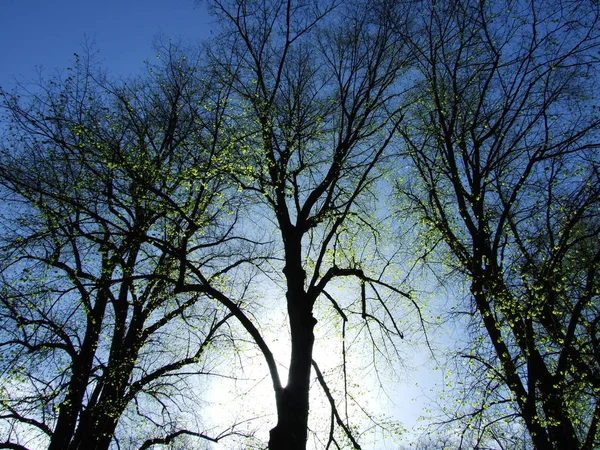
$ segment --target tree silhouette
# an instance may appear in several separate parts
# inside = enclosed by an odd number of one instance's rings
[[[170,44],[159,49],[159,62],[137,79],[113,83],[86,57],[62,75],[1,98],[5,117],[0,158],[0,192],[4,203],[0,217],[0,429],[5,437],[0,448],[100,449],[192,446],[243,434],[240,423],[204,424],[199,391],[211,373],[240,383],[258,348],[271,383],[277,422],[270,426],[268,449],[305,450],[310,432],[310,398],[318,398],[329,407],[329,422],[313,434],[323,448],[363,448],[359,415],[385,428],[361,403],[351,380],[361,374],[351,360],[368,344],[374,366],[383,360],[394,367],[403,330],[399,321],[410,311],[419,327],[424,323],[417,301],[395,271],[403,264],[388,235],[395,225],[388,203],[393,200],[397,217],[414,222],[425,264],[442,255],[442,268],[468,287],[468,302],[455,308],[465,313],[470,344],[453,358],[468,362],[458,381],[465,403],[448,418],[452,427],[423,438],[419,446],[475,447],[529,445],[542,449],[591,449],[599,446],[600,356],[598,338],[600,191],[598,72],[600,42],[597,4],[564,0],[550,5],[533,2],[277,0],[208,0],[208,5],[221,30],[199,53]],[[283,315],[275,336],[291,345],[282,365],[272,331],[271,306]],[[218,363],[234,360],[242,370],[225,373]],[[318,348],[335,349],[328,361],[317,360]],[[416,234],[411,228],[396,238],[398,244]],[[320,341],[320,328],[335,330]]]
[[[406,22],[408,10],[384,1],[370,2],[367,11],[364,3],[272,1],[258,2],[241,0],[208,2],[224,31],[210,52],[216,78],[232,92],[232,116],[239,130],[231,144],[236,157],[228,172],[240,189],[253,195],[270,221],[281,244],[278,254],[281,264],[277,270],[284,286],[291,351],[287,383],[282,382],[270,350],[258,339],[268,363],[275,393],[278,423],[270,432],[269,449],[304,449],[306,445],[312,367],[331,406],[332,422],[341,427],[350,446],[361,448],[341,413],[313,356],[316,303],[330,306],[345,324],[351,314],[384,328],[390,340],[401,336],[392,310],[377,292],[377,285],[395,295],[408,298],[407,294],[383,282],[372,261],[361,257],[351,243],[366,230],[377,237],[375,217],[371,214],[376,186],[382,175],[387,150],[398,129],[403,109],[401,77],[406,70],[407,54],[396,24]],[[348,305],[340,304],[327,289],[342,277],[354,277],[361,284],[360,302]],[[332,426],[327,445],[339,445]],[[378,317],[372,313],[371,300],[379,307]],[[254,327],[242,322],[253,336],[258,335]]]
[[[0,341],[2,382],[0,417],[6,438],[1,448],[26,448],[29,442],[40,442],[52,449],[108,449],[112,441],[126,447],[169,441],[180,434],[215,440],[233,432],[230,428],[209,436],[203,432],[201,423],[183,406],[188,398],[193,400],[200,375],[214,373],[214,362],[205,357],[207,346],[229,346],[229,332],[225,324],[231,316],[214,308],[206,291],[175,293],[179,262],[172,249],[193,241],[195,264],[214,282],[235,268],[230,261],[237,249],[232,231],[238,206],[222,194],[229,189],[226,180],[213,169],[219,148],[212,131],[220,113],[196,106],[217,103],[220,93],[200,82],[191,58],[163,48],[163,62],[142,79],[117,86],[110,84],[88,60],[79,59],[63,78],[55,78],[41,84],[21,98],[3,92],[3,105],[8,122],[0,163],[0,180],[3,201],[0,309]],[[115,433],[123,415],[133,419],[131,426],[147,431],[131,441],[131,433]]]
[[[437,2],[428,9],[420,39],[413,42],[423,83],[420,96],[403,132],[418,182],[399,183],[399,191],[407,197],[406,205],[424,224],[431,242],[444,242],[449,264],[469,281],[472,301],[467,310],[474,324],[472,351],[461,356],[469,361],[475,378],[468,397],[476,406],[462,414],[482,440],[494,422],[516,415],[523,420],[536,449],[598,447],[598,361],[595,350],[599,275],[598,156],[600,120],[596,96],[587,94],[598,82],[598,7],[588,3],[561,2],[551,5],[514,2]]]

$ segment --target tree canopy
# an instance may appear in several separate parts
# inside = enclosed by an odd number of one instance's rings
[[[445,401],[460,399],[458,405],[443,404],[417,448],[482,448],[593,449],[600,445],[599,271],[600,267],[600,104],[597,97],[600,43],[599,6],[593,2],[454,1],[212,0],[206,2],[221,31],[198,49],[169,41],[158,47],[158,60],[139,77],[116,82],[86,53],[63,74],[2,94],[3,136],[0,153],[0,449],[205,448],[219,441],[228,448],[306,449],[361,448],[407,443],[398,420],[367,404],[374,391],[391,393],[388,371],[402,370],[402,354],[423,346],[438,361],[430,313],[441,306],[428,305],[423,279],[437,277],[443,288],[466,293],[444,312],[463,338],[445,358],[459,369]],[[270,397],[244,411],[245,379],[257,370],[270,387]],[[208,400],[218,379],[235,391],[224,412]]]

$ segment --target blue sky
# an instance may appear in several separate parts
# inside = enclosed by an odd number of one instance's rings
[[[81,53],[83,43],[87,40],[94,43],[99,52],[99,62],[113,75],[128,76],[134,74],[143,67],[143,61],[153,57],[152,41],[159,34],[175,39],[180,38],[188,42],[193,42],[209,35],[214,26],[203,5],[197,6],[194,0],[7,0],[1,0],[0,29],[0,86],[9,90],[14,84],[14,79],[36,79],[36,68],[42,67],[44,72],[49,74],[56,69],[64,69],[70,64],[74,53]]]

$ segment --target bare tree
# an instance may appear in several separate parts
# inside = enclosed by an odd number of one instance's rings
[[[221,120],[221,92],[202,81],[195,59],[168,48],[161,50],[163,63],[149,69],[147,76],[118,85],[111,84],[86,60],[78,59],[65,76],[52,78],[17,96],[2,93],[7,122],[0,160],[0,182],[3,202],[0,307],[0,429],[4,439],[0,447],[21,449],[44,444],[50,449],[148,448],[168,444],[184,437],[215,441],[235,431],[231,428],[206,433],[198,415],[182,408],[188,398],[194,401],[201,376],[216,373],[215,360],[206,356],[208,346],[228,347],[230,340],[226,322],[232,315],[215,308],[206,289],[196,289],[192,294],[174,291],[179,275],[179,258],[175,251],[188,246],[189,257],[213,284],[238,266],[240,247],[232,233],[239,210],[227,182],[216,169],[216,160],[224,155],[214,132]],[[144,434],[118,433],[121,417],[128,417],[130,429],[144,430]]]
[[[472,350],[464,354],[477,378],[469,398],[477,407],[459,413],[483,439],[495,420],[521,418],[536,449],[593,449],[600,444],[598,429],[600,410],[597,340],[600,247],[599,180],[600,120],[597,95],[600,40],[598,6],[590,2],[438,2],[428,5],[419,39],[413,39],[423,86],[403,133],[413,165],[412,178],[398,184],[408,209],[418,217],[430,242],[443,242],[450,266],[470,282],[471,303],[467,309],[475,330]]]
[[[288,380],[282,383],[275,359],[257,323],[247,311],[224,296],[220,299],[238,319],[262,351],[269,369],[275,396],[278,422],[270,432],[269,449],[305,449],[307,441],[311,376],[313,370],[331,408],[331,428],[323,445],[327,448],[344,446],[361,447],[341,406],[348,397],[337,400],[313,356],[317,305],[332,309],[343,326],[350,320],[362,320],[367,335],[377,326],[391,342],[403,336],[394,319],[403,302],[387,302],[386,294],[408,299],[409,295],[384,282],[368,249],[380,239],[373,206],[377,204],[376,185],[381,182],[386,152],[401,123],[403,85],[399,81],[406,70],[407,58],[402,39],[395,31],[408,22],[408,11],[391,2],[285,1],[216,0],[208,2],[224,30],[211,47],[210,57],[215,71],[214,78],[232,91],[227,114],[235,129],[226,136],[235,159],[225,170],[243,192],[255,199],[257,207],[280,241],[280,251],[273,260],[274,272],[283,285],[291,346]],[[343,276],[356,279],[357,301],[342,301],[327,290]],[[182,276],[202,280],[191,262],[182,260]],[[181,281],[179,290],[195,291],[194,283]],[[369,247],[356,251],[355,243],[363,240]],[[344,360],[344,381],[347,374]]]

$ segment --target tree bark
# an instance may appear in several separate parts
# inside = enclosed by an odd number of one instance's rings
[[[48,450],[64,450],[68,447],[74,435],[77,424],[78,417],[92,370],[93,361],[98,341],[107,302],[107,295],[101,294],[98,298],[93,310],[88,318],[88,326],[83,344],[79,354],[73,361],[73,372],[66,397],[60,406],[60,414],[49,445]]]
[[[302,450],[306,449],[307,433],[307,426],[309,410],[309,396],[312,355],[314,340],[313,328],[316,323],[311,311],[312,307],[307,307],[310,303],[306,297],[288,295],[288,308],[290,315],[291,336],[292,344],[288,381],[286,387],[277,394],[277,403],[278,423],[270,432],[269,450]]]
[[[312,357],[314,341],[314,327],[317,322],[312,313],[314,301],[305,289],[305,282],[306,274],[302,266],[301,246],[302,234],[295,226],[284,230],[284,241],[287,263],[283,271],[287,281],[287,307],[290,326],[291,352],[288,379],[286,387],[276,394],[276,405],[278,417],[278,424],[270,431],[269,450],[302,450],[306,449],[309,408],[310,377],[312,365]]]

